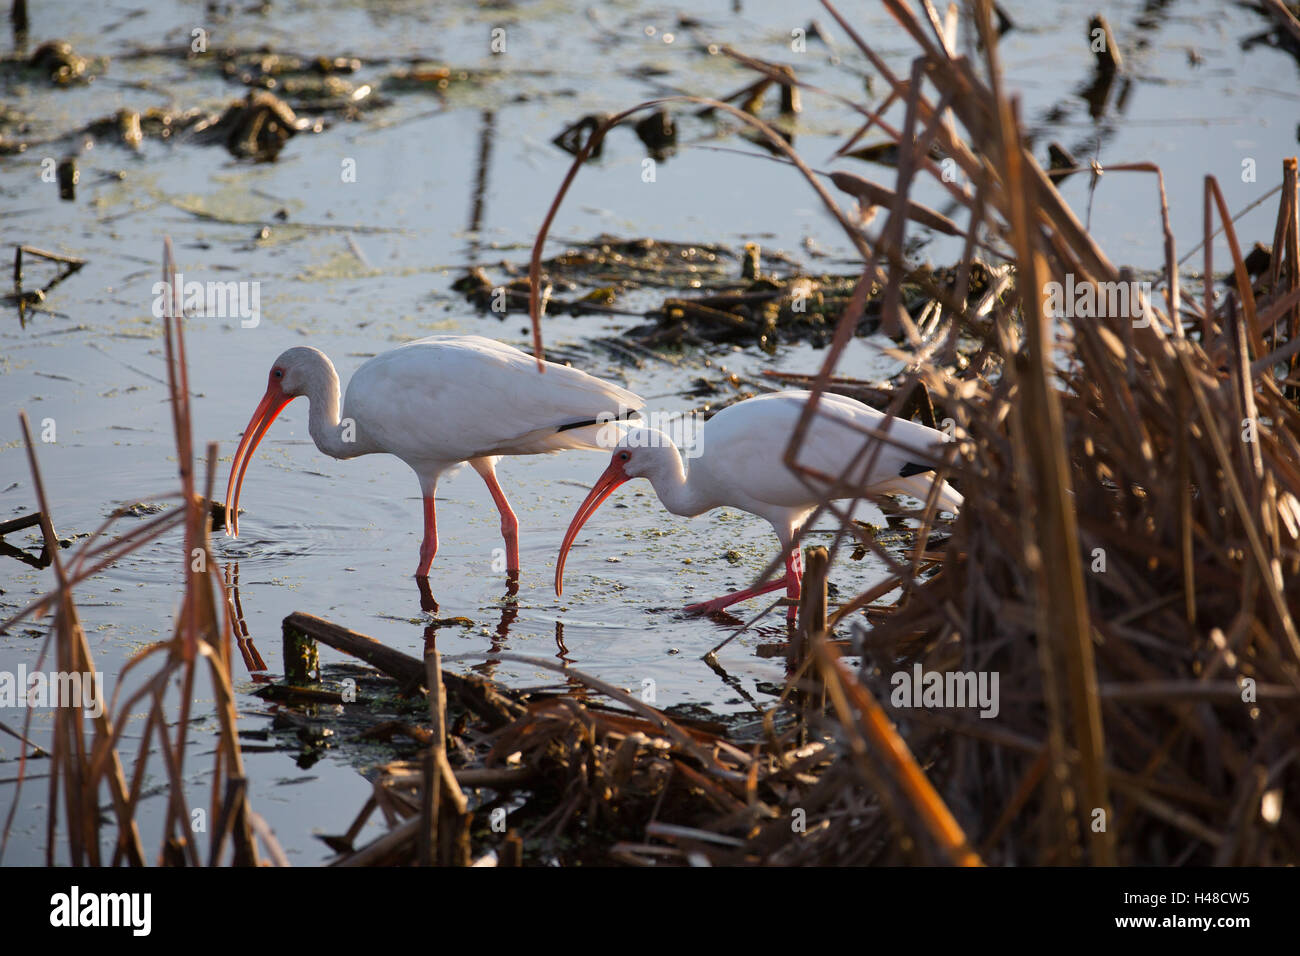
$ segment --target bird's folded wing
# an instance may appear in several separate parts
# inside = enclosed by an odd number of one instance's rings
[[[428,444],[431,437],[440,447],[427,449],[428,455],[456,460],[479,456],[538,453],[577,447],[599,447],[592,434],[599,429],[569,426],[584,422],[614,420],[645,404],[636,394],[574,368],[547,363],[545,372],[540,372],[533,357],[502,343],[476,336],[436,336],[414,342],[386,354],[393,358],[374,368],[384,387],[372,391],[366,403],[400,403],[405,409],[402,422],[439,422],[437,429],[419,429],[423,436],[390,435],[388,440],[408,444],[414,438]]]

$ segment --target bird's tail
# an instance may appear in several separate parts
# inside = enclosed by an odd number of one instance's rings
[[[931,489],[935,483],[935,476],[933,472],[924,472],[906,476],[895,477],[874,486],[871,490],[884,493],[901,493],[910,495],[924,501],[928,500]],[[939,508],[957,515],[964,503],[964,497],[946,481],[939,482],[938,501]]]
[[[546,426],[516,438],[512,444],[522,450],[514,453],[544,453],[575,449],[610,450],[616,446],[624,430],[641,417],[637,410],[625,408],[604,413],[598,417],[575,421],[558,426]]]
[[[560,432],[592,426],[612,424],[616,427],[622,423],[639,421],[642,417],[638,409],[624,406],[616,413],[608,413],[600,418],[593,418],[569,423],[558,427],[556,431]]]
[[[636,424],[642,417],[638,410],[624,406],[617,411],[604,413],[598,418],[582,420],[566,424],[555,430],[554,441],[566,448],[580,448],[609,451],[615,447],[628,428]]]

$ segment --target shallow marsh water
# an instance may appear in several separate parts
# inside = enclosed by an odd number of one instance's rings
[[[474,332],[525,345],[525,317],[480,315],[449,287],[466,266],[522,261],[570,160],[549,139],[574,120],[676,90],[708,95],[734,91],[749,77],[703,47],[713,41],[794,65],[806,80],[857,97],[869,70],[819,7],[770,2],[684,7],[699,23],[684,29],[661,5],[628,1],[575,11],[561,4],[288,3],[203,25],[194,4],[33,3],[30,44],[65,38],[82,54],[110,56],[107,72],[87,87],[64,90],[14,80],[3,87],[6,106],[27,115],[41,136],[74,129],[123,107],[223,107],[244,89],[174,58],[125,59],[131,49],[183,43],[202,24],[217,44],[270,45],[299,53],[360,56],[362,82],[387,72],[371,59],[417,57],[501,73],[436,95],[398,92],[389,107],[290,141],[274,164],[238,163],[220,148],[146,140],[142,149],[67,141],[0,158],[4,250],[23,242],[88,260],[21,327],[12,309],[0,332],[0,520],[35,509],[15,413],[55,422],[58,440],[38,448],[60,535],[87,533],[117,505],[171,490],[176,476],[159,322],[149,312],[163,234],[173,236],[180,270],[193,278],[260,282],[262,316],[254,329],[234,319],[196,318],[187,325],[196,442],[221,442],[220,489],[239,434],[262,391],[270,361],[288,345],[313,344],[332,356],[344,380],[367,356],[432,331]],[[490,570],[499,521],[480,479],[465,469],[440,485],[440,549],[430,579],[441,617],[471,620],[438,628],[437,645],[520,687],[557,684],[557,675],[489,657],[495,649],[556,658],[629,689],[653,679],[659,707],[693,703],[716,713],[755,710],[783,669],[753,649],[785,634],[775,621],[752,630],[720,655],[731,684],[699,660],[729,629],[678,613],[681,605],[748,585],[775,548],[765,522],[725,510],[688,522],[664,513],[646,482],[625,485],[588,525],[570,556],[563,600],[550,587],[562,530],[608,456],[592,452],[504,461],[500,478],[521,519],[523,576],[516,601],[506,601],[504,576]],[[1003,60],[1036,137],[1036,154],[1058,139],[1084,162],[1156,161],[1164,167],[1180,253],[1200,236],[1202,176],[1214,172],[1235,211],[1276,185],[1281,158],[1296,153],[1297,65],[1286,53],[1241,43],[1267,23],[1236,4],[1198,3],[1100,3],[1125,49],[1131,85],[1098,123],[1077,93],[1092,80],[1084,11],[1069,3],[1005,3],[1018,27],[1003,38]],[[419,655],[429,627],[413,579],[421,514],[415,478],[402,463],[376,455],[341,463],[320,455],[305,434],[306,404],[298,401],[274,425],[247,474],[240,539],[216,538],[219,556],[237,568],[242,616],[272,675],[280,673],[280,620],[304,609]],[[601,233],[779,249],[830,270],[848,250],[803,180],[776,163],[685,147],[642,181],[644,149],[629,130],[616,130],[601,161],[583,170],[557,222],[550,252]],[[370,791],[351,754],[336,750],[304,771],[284,751],[247,754],[253,801],[297,864],[330,856],[312,832],[342,832]],[[132,652],[170,633],[181,569],[179,538],[167,537],[78,590],[92,649],[109,682]],[[685,411],[699,402],[685,393],[694,379],[765,370],[815,371],[823,353],[800,345],[773,355],[728,348],[628,366],[599,346],[578,351],[582,365],[642,393],[657,410]],[[1104,175],[1090,204],[1088,176],[1074,176],[1062,189],[1113,259],[1147,271],[1162,262],[1157,196],[1150,176]],[[808,94],[795,146],[818,167],[857,124],[849,111]],[[43,860],[45,784],[37,779],[25,787],[5,863]],[[6,558],[0,566],[0,616],[6,616],[51,586],[53,576]],[[547,344],[576,347],[642,320],[550,317]],[[872,3],[843,8],[905,71],[908,42]],[[0,669],[34,668],[45,626],[35,623],[0,637]],[[896,371],[885,340],[856,341],[841,371],[870,379]],[[41,159],[76,151],[81,173],[76,202],[60,202],[55,185],[41,181]],[[252,674],[235,662],[243,729],[268,725]],[[831,580],[844,594],[860,591],[881,573],[871,559],[836,563]],[[843,64],[813,39],[804,55],[790,53],[790,32],[815,17],[829,30]],[[755,151],[737,136],[710,138],[712,125],[681,115],[682,141]],[[1272,239],[1273,202],[1237,223],[1244,243]],[[0,777],[13,777],[18,748],[0,737]],[[200,701],[193,732],[198,754],[213,723]],[[844,161],[835,165],[889,183],[892,171]],[[488,31],[506,26],[506,54],[488,53]],[[954,251],[936,240],[921,252],[942,265]],[[41,285],[49,267],[28,261],[26,285]],[[915,198],[944,209],[940,193],[926,184]],[[357,181],[342,182],[340,169],[354,160]],[[45,719],[37,712],[32,735],[43,742]],[[1256,181],[1242,179],[1245,161],[1255,161]],[[0,717],[19,727],[21,710]]]

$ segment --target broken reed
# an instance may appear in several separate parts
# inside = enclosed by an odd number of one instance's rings
[[[61,843],[66,840],[67,862],[75,866],[127,863],[136,867],[150,862],[136,817],[154,751],[163,764],[168,793],[156,862],[173,865],[259,864],[263,852],[281,866],[286,861],[267,824],[249,807],[231,683],[231,619],[209,538],[209,509],[217,459],[216,444],[207,445],[202,495],[196,488],[184,331],[178,303],[169,302],[164,318],[168,384],[181,486],[180,507],[114,538],[106,537],[123,513],[120,508],[65,562],[53,530],[50,510],[25,413],[21,417],[46,548],[54,566],[57,588],[0,625],[1,632],[23,619],[54,611],[40,656],[42,662],[52,639],[58,669],[65,672],[95,672],[74,596],[74,588],[84,580],[180,526],[183,530],[184,591],[172,638],[144,648],[123,665],[111,705],[87,726],[80,708],[59,706],[54,712],[46,828],[46,863],[55,865]],[[211,773],[211,793],[205,807],[191,808],[187,802],[185,780],[191,705],[201,671],[208,675],[219,728]],[[147,713],[129,777],[119,744],[133,714]],[[7,845],[29,760],[24,749],[13,805],[5,823],[3,846]],[[111,835],[102,834],[100,803],[106,789],[111,803]],[[176,273],[169,239],[164,246],[163,276]],[[166,698],[169,687],[179,679],[177,714]],[[193,827],[192,809],[201,810],[207,826]],[[101,842],[114,846],[111,858],[101,856]],[[32,712],[28,709],[23,734],[26,738]]]

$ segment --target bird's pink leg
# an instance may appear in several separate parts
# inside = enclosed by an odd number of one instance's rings
[[[437,550],[438,545],[434,496],[427,493],[423,498],[424,510],[424,536],[420,551],[420,562],[415,575],[418,578],[426,578]]]
[[[801,595],[801,586],[803,570],[802,548],[792,548],[786,562],[787,570],[785,581],[787,598],[795,602],[787,608],[787,622],[795,621],[798,609],[797,603]]]
[[[687,606],[684,610],[689,613],[712,613],[726,608],[733,604],[777,590],[784,587],[788,597],[795,599],[799,597],[802,572],[802,558],[799,549],[793,549],[786,562],[787,572],[784,577],[755,588],[744,589],[707,602]],[[792,618],[795,608],[791,608],[787,615]]]
[[[731,605],[755,597],[762,595],[786,586],[786,581],[781,578],[760,587],[741,590],[709,601],[687,606],[684,610],[689,613],[711,613],[722,610]]]
[[[490,460],[480,460],[470,462],[483,478],[494,501],[501,515],[501,531],[506,547],[506,572],[518,572],[520,568],[518,531],[518,520],[497,480],[494,467]]]

